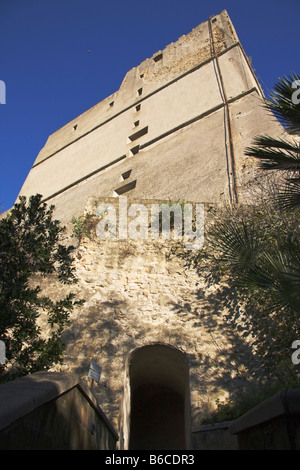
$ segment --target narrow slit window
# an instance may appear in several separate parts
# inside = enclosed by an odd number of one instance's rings
[[[128,170],[122,174],[122,181],[123,181],[129,178],[131,174],[132,170],[130,170],[132,169]]]
[[[114,190],[114,194],[118,196],[119,196],[135,188],[136,186],[136,180],[133,181],[122,186]]]
[[[158,54],[153,58],[154,62],[157,62],[161,60],[163,56],[163,55],[164,54],[160,53]]]
[[[130,149],[130,152],[131,156],[138,154],[140,147],[140,145],[138,145]]]
[[[139,138],[148,133],[148,126],[145,127],[139,130],[130,136],[128,137],[131,142]]]
[[[137,112],[140,111],[141,107],[141,104],[138,104],[135,108]]]
[[[139,97],[140,96],[141,96],[143,92],[143,88],[141,88],[143,87],[139,88],[137,92]]]

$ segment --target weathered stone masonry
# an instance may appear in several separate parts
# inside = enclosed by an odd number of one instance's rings
[[[128,197],[128,203],[137,201],[148,204],[152,201],[188,201],[205,204],[205,218],[210,216],[210,205],[226,200],[234,203],[246,200],[248,191],[261,177],[243,151],[261,131],[278,136],[283,130],[261,105],[263,94],[227,13],[223,12],[201,24],[127,73],[119,90],[51,135],[38,156],[21,190],[21,195],[42,194],[45,201],[55,205],[55,216],[67,226],[69,237],[72,233],[71,219],[89,213],[94,217],[97,205],[108,200],[116,202],[121,195]],[[178,253],[178,240],[123,239],[98,240],[93,229],[77,246],[74,263],[79,281],[76,290],[79,298],[87,299],[85,305],[74,312],[64,338],[67,347],[63,370],[78,372],[86,381],[90,361],[96,361],[103,369],[100,385],[94,388],[94,393],[104,411],[120,434],[120,448],[126,448],[139,443],[130,444],[130,422],[133,403],[142,401],[138,390],[150,389],[154,380],[161,394],[172,388],[174,401],[185,411],[179,416],[174,412],[172,428],[184,428],[180,444],[189,447],[190,429],[199,425],[215,405],[216,399],[226,397],[231,391],[251,385],[250,372],[254,359],[248,344],[226,322],[226,311],[219,308],[218,287],[207,282],[208,265],[201,274]],[[43,283],[44,292],[54,296],[62,294],[50,279]],[[156,403],[151,393],[145,392],[148,402]],[[157,434],[157,423],[153,422],[153,435]],[[137,427],[142,425],[137,416]]]

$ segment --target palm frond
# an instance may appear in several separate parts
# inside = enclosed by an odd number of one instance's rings
[[[256,227],[244,220],[237,220],[233,218],[221,223],[212,231],[215,249],[219,254],[219,260],[225,262],[235,286],[249,292],[265,292],[268,297],[268,307],[273,311],[288,307],[300,313],[300,242],[297,237],[298,231],[285,241],[264,244],[263,233],[259,234]]]
[[[263,136],[257,136],[253,141],[253,146],[246,148],[245,153],[248,156],[254,157],[259,160],[259,164],[262,169],[273,170],[300,171],[300,150],[298,144],[282,139],[276,139],[264,134]]]
[[[270,110],[286,129],[288,131],[295,134],[300,133],[300,105],[293,101],[293,95],[296,90],[292,86],[296,81],[300,80],[300,75],[293,73],[289,76],[284,76],[283,78],[279,78],[274,87],[274,91],[270,93],[270,98],[266,100],[265,105],[268,110]]]
[[[232,266],[243,268],[252,263],[256,253],[256,244],[253,232],[249,228],[244,221],[237,223],[234,221],[226,221],[217,226],[217,230],[211,230],[214,237],[214,247],[220,254],[220,260],[228,262]]]
[[[265,290],[273,288],[273,281],[271,276],[261,267],[256,263],[252,264],[254,265],[249,265],[245,271],[239,276],[236,282],[237,286],[247,289],[249,291],[256,291],[259,289],[263,289]]]
[[[273,281],[273,285],[272,287],[274,294],[273,298],[276,303],[278,308],[290,307],[294,310],[300,313],[300,268],[299,257],[295,259],[293,256],[293,251],[288,245],[284,251],[278,251],[274,256],[267,255],[265,258],[265,266],[272,275]]]
[[[277,194],[275,196],[275,200],[282,210],[286,212],[294,209],[300,207],[300,178],[293,179],[287,179],[286,183],[278,188]]]

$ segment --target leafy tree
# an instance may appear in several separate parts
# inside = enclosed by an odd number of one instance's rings
[[[65,246],[62,242],[62,235],[65,229],[61,226],[59,221],[53,219],[53,206],[48,207],[42,200],[41,195],[36,195],[29,198],[28,203],[25,197],[21,197],[8,214],[0,219],[0,340],[5,342],[7,363],[0,366],[0,380],[8,380],[11,376],[22,375],[40,370],[47,369],[54,363],[60,362],[63,356],[64,346],[61,340],[62,333],[69,320],[69,314],[75,306],[81,304],[82,300],[75,301],[75,294],[70,292],[61,299],[56,301],[43,294],[39,285],[39,278],[46,277],[54,278],[59,281],[59,285],[76,283],[76,278],[72,264],[72,254],[73,246]],[[45,316],[47,328],[42,327],[40,321]]]

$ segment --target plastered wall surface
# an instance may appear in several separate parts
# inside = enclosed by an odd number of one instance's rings
[[[123,169],[128,167],[132,172],[132,178],[136,183],[128,196],[140,198],[167,198],[214,202],[230,197],[232,184],[243,188],[245,172],[252,170],[244,165],[244,149],[264,124],[267,131],[281,131],[275,121],[261,109],[261,90],[240,44],[228,15],[225,11],[208,22],[202,23],[192,31],[128,72],[117,92],[81,115],[50,136],[23,185],[20,194],[28,196],[39,192],[45,199],[62,206],[68,203],[69,189],[72,189],[73,212],[78,213],[82,208],[82,185],[88,183],[87,195],[112,196],[121,184]],[[64,221],[70,214],[64,213]],[[232,125],[232,136],[228,131]]]

